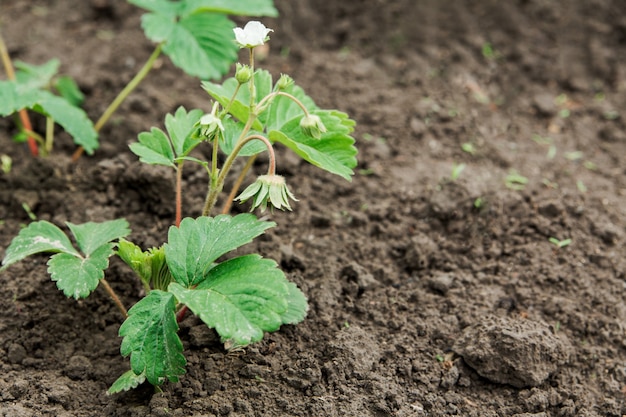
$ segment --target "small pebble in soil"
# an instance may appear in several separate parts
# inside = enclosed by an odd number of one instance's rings
[[[8,361],[13,364],[19,364],[23,362],[27,355],[25,348],[21,345],[17,343],[14,343],[9,346],[7,356]]]
[[[562,337],[558,337],[553,334],[548,324],[527,319],[514,319],[492,316],[484,319],[466,329],[461,337],[454,343],[453,350],[461,356],[468,365],[474,369],[477,373],[493,382],[511,385],[518,388],[538,386],[542,383],[561,366],[569,360],[569,343]]]

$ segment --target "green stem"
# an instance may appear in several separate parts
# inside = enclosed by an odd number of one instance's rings
[[[131,81],[126,86],[111,103],[95,124],[94,129],[98,132],[110,118],[122,103],[128,96],[140,83],[147,75],[152,68],[154,63],[161,53],[162,45],[158,44],[153,52],[144,65]]]
[[[179,162],[176,171],[176,183],[175,187],[176,197],[175,206],[176,204],[175,226],[179,228],[182,217],[182,175],[184,160]]]
[[[249,48],[250,65],[251,73],[252,71],[252,76],[249,81],[250,99],[250,114],[254,113],[255,109],[255,105],[256,95],[254,81],[254,71],[255,73],[254,66],[254,53],[253,48]]]
[[[136,75],[109,105],[105,111],[97,121],[94,126],[95,131],[99,132],[101,129],[115,112],[122,103],[141,82],[145,78],[152,68],[156,59],[160,56],[162,48],[162,44],[158,44],[153,52],[144,65]],[[84,149],[81,145],[72,156],[72,160],[74,161],[78,160],[84,151]]]
[[[254,156],[249,157],[245,165],[242,169],[225,202],[221,212],[223,214],[229,214],[233,202],[247,174],[251,168],[256,158],[256,155],[252,155]]]
[[[54,140],[54,119],[50,116],[46,117],[46,132],[44,150],[46,155],[48,155],[52,152]]]
[[[249,142],[253,140],[260,140],[265,144],[268,150],[270,161],[268,171],[268,175],[274,175],[276,166],[275,159],[275,154],[271,142],[266,138],[264,136],[255,134],[256,135],[251,135],[239,140],[230,154],[227,158],[220,172],[215,185],[210,188],[203,211],[203,216],[207,216],[209,215],[217,200],[218,195],[222,191],[225,179],[241,149]]]
[[[295,102],[303,111],[308,117],[309,113],[308,110],[301,101],[294,96],[288,93],[279,91],[277,92],[273,92],[269,94],[265,97],[258,103],[258,107],[262,109],[266,102],[278,96],[283,96],[288,98]]]
[[[36,157],[39,153],[36,141],[34,136],[28,133],[32,131],[32,125],[26,109],[20,109],[18,112],[22,126],[22,130],[27,134],[27,142],[32,156]],[[4,40],[4,39],[0,33],[0,60],[2,60],[3,65],[9,80],[15,80],[16,76],[14,71],[13,64]]]

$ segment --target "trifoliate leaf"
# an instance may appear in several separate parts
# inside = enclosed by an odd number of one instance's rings
[[[109,221],[97,223],[93,222],[89,222],[77,225],[68,222],[67,224],[76,239],[78,245],[85,255],[90,256],[94,251],[98,250],[105,244],[130,234],[128,222],[124,219],[118,219]]]
[[[68,297],[72,297],[76,299],[87,297],[92,291],[96,289],[100,281],[104,276],[104,270],[108,268],[109,263],[108,259],[114,252],[112,243],[107,243],[96,250],[87,257],[77,256],[66,253],[59,253],[52,256],[48,262],[48,271],[51,275],[51,279],[57,283],[57,287]]]
[[[107,394],[110,395],[124,391],[128,391],[135,388],[144,382],[146,378],[144,373],[135,374],[131,369],[120,376],[111,386],[107,391]]]
[[[79,252],[74,249],[69,239],[60,228],[49,222],[43,220],[35,222],[29,224],[26,228],[22,229],[12,241],[6,251],[5,256],[2,262],[3,269],[16,262],[36,253],[49,252],[55,253],[62,252],[76,256],[80,256]]]
[[[158,290],[153,290],[128,311],[129,315],[120,328],[119,335],[123,337],[121,348],[121,352],[124,357],[130,355],[131,370],[137,375],[145,374],[146,379],[153,385],[160,385],[167,380],[177,382],[179,376],[185,373],[186,360],[182,354],[183,346],[177,334],[178,328],[175,313],[175,300],[172,294]]]
[[[197,123],[203,115],[202,109],[195,109],[188,112],[181,106],[176,111],[175,115],[167,114],[165,120],[165,125],[176,156],[181,157],[187,155],[201,141],[192,137],[192,135],[197,129]]]
[[[171,283],[168,289],[180,302],[184,304],[211,328],[215,328],[223,341],[230,341],[237,345],[244,345],[261,340],[265,331],[276,331],[283,323],[299,321],[304,317],[300,311],[307,309],[300,304],[307,302],[301,293],[297,294],[285,277],[283,272],[277,268],[274,261],[262,258],[258,255],[246,255],[221,263],[210,270],[205,280],[193,289],[187,289],[176,283]]]
[[[229,70],[231,64],[236,60],[238,49],[233,40],[233,30],[234,24],[227,17],[219,14],[205,13],[192,14],[181,18],[155,13],[147,13],[142,18],[142,26],[147,37],[155,42],[163,44],[162,49],[165,54],[169,56],[173,63],[188,74],[203,79],[212,79],[219,78]]]
[[[177,166],[174,163],[174,153],[170,142],[166,134],[159,128],[153,127],[150,132],[143,132],[138,135],[139,142],[131,143],[129,147],[133,153],[140,157],[140,161],[148,164],[165,165],[173,168]]]
[[[188,113],[181,105],[174,115],[166,114],[165,123],[168,135],[160,129],[153,127],[150,132],[143,132],[138,135],[139,143],[132,143],[130,146],[131,151],[141,158],[139,159],[145,163],[176,167],[175,161],[181,158],[186,159],[186,155],[202,141],[194,138],[193,134],[197,129],[196,123],[202,116],[202,111],[198,109],[192,110]]]
[[[176,282],[185,287],[193,286],[203,281],[208,270],[213,266],[213,262],[223,255],[251,241],[269,228],[276,225],[272,222],[259,221],[253,214],[240,214],[234,217],[227,215],[219,215],[215,217],[184,218],[179,227],[170,227],[168,235],[168,241],[165,245],[165,254],[170,271]]]
[[[120,238],[130,233],[127,222],[122,219],[99,223],[88,223],[81,225],[68,224],[74,235],[80,248],[84,251],[84,255],[75,249],[63,231],[56,226],[46,221],[40,221],[32,223],[18,234],[9,245],[3,263],[5,267],[30,255],[42,252],[57,253],[51,257],[48,263],[48,271],[51,275],[52,280],[57,282],[57,287],[69,297],[80,298],[88,296],[96,287],[104,275],[104,271],[108,266],[108,258],[114,253],[112,240]]]

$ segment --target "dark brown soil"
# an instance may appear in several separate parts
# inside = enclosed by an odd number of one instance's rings
[[[0,416],[446,416],[624,416],[626,412],[626,17],[622,0],[399,1],[361,0],[279,0],[280,18],[264,22],[273,29],[270,55],[262,64],[274,74],[289,73],[323,107],[345,110],[358,122],[359,167],[352,183],[314,169],[280,148],[278,165],[299,200],[293,212],[272,215],[279,226],[249,248],[277,260],[310,299],[310,312],[303,324],[285,327],[242,351],[227,352],[199,320],[189,316],[180,326],[189,366],[180,383],[166,384],[161,395],[147,387],[108,397],[104,391],[129,365],[119,354],[121,317],[103,290],[80,302],[65,298],[46,275],[45,257],[28,258],[0,275]],[[76,223],[126,217],[133,228],[132,240],[145,247],[160,245],[173,219],[172,173],[139,164],[126,145],[179,106],[211,108],[198,80],[182,75],[165,57],[102,133],[102,150],[73,164],[68,160],[75,147],[60,133],[53,156],[46,160],[30,158],[25,148],[10,141],[15,128],[11,119],[0,120],[0,152],[12,156],[14,169],[0,176],[0,258],[14,235],[29,219],[21,204],[27,203],[39,219]],[[139,29],[140,11],[122,1],[1,1],[2,31],[14,58],[37,64],[59,56],[63,72],[76,78],[87,96],[86,109],[94,120],[150,54],[152,46]],[[128,268],[114,260],[107,276],[128,307],[138,300],[141,291]],[[185,170],[185,215],[198,216],[206,185],[202,170]],[[505,178],[514,171],[529,179],[521,190],[508,187]],[[450,180],[454,165],[467,164],[456,181]],[[560,249],[548,239],[573,240]]]

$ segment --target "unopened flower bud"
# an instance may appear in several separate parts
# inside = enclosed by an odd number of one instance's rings
[[[235,78],[238,82],[240,84],[244,84],[248,82],[251,78],[253,74],[252,75],[252,70],[249,65],[243,65],[239,63],[236,64],[236,69]]]
[[[326,132],[326,128],[321,120],[319,116],[312,114],[308,114],[303,117],[300,121],[300,127],[305,135],[316,139],[320,139],[322,134]]]
[[[277,87],[278,91],[286,90],[288,88],[294,84],[294,80],[288,75],[282,73],[277,83]]]
[[[251,198],[252,202],[251,210],[260,207],[264,212],[269,204],[272,208],[291,210],[289,199],[297,200],[287,187],[284,177],[277,175],[260,175],[257,180],[245,189],[236,199],[243,202]]]
[[[202,136],[209,140],[213,139],[213,136],[217,133],[218,129],[223,132],[224,131],[224,127],[221,120],[217,115],[217,111],[219,103],[215,102],[212,109],[212,112],[202,116],[199,122],[201,128],[200,132]]]

